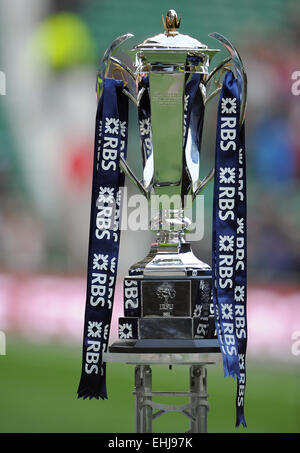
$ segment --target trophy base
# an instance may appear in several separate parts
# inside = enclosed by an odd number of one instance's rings
[[[142,275],[147,278],[162,277],[171,278],[182,277],[186,277],[190,275],[211,275],[211,267],[197,258],[192,251],[190,243],[182,242],[177,242],[164,244],[160,243],[153,243],[147,256],[142,260],[131,266],[129,272],[130,275]]]
[[[118,323],[119,342],[116,347],[122,350],[125,346],[127,352],[129,347],[140,351],[141,347],[148,352],[159,351],[169,352],[173,351],[196,352],[206,347],[210,352],[212,347],[219,348],[216,338],[212,292],[212,279],[211,270],[209,266],[196,258],[192,252],[189,243],[182,243],[179,248],[176,244],[158,245],[158,251],[154,245],[148,258],[154,258],[149,262],[145,261],[130,268],[129,273],[124,280],[124,316],[119,318]],[[150,272],[145,272],[150,263],[152,263]],[[164,253],[160,249],[165,246]]]
[[[109,346],[109,352],[114,353],[220,353],[220,347],[217,339],[187,339],[183,340],[171,339],[141,339],[137,340],[121,340],[116,342]]]

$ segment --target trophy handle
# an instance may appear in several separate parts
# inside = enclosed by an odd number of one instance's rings
[[[135,83],[136,77],[133,71],[123,62],[113,56],[116,52],[128,39],[133,37],[133,34],[127,33],[115,39],[107,49],[104,54],[100,62],[96,82],[96,88],[97,102],[100,98],[103,90],[104,79],[109,70],[110,63],[113,63],[115,67],[112,71],[112,78],[115,71],[120,72],[124,83],[124,87],[122,91],[137,107],[138,101],[129,91],[128,86],[128,81],[126,81],[125,73],[131,77]],[[124,158],[121,155],[120,160],[120,167],[129,178],[133,181],[144,196],[149,197],[148,193],[145,189],[143,185],[136,176]]]
[[[233,71],[236,78],[238,80],[240,91],[241,108],[239,126],[241,127],[244,122],[245,118],[245,114],[247,99],[247,78],[241,58],[238,53],[238,52],[228,39],[222,35],[216,32],[213,33],[208,36],[216,39],[224,45],[230,54],[230,57],[225,58],[219,65],[214,68],[208,76],[206,81],[206,85],[210,82],[217,72],[223,69],[223,71],[227,69],[225,64],[233,63]],[[203,180],[198,182],[197,186],[193,194],[193,199],[201,192],[214,177],[214,168],[212,168],[208,174]],[[215,97],[221,90],[223,88],[220,86],[211,93],[205,100],[205,104]]]
[[[112,56],[124,43],[124,42],[135,35],[128,33],[115,39],[107,49],[104,54],[100,62],[96,82],[96,89],[97,101],[99,101],[102,93],[104,81],[105,76],[109,68],[109,63],[112,62],[116,66],[115,70],[119,70],[124,71],[128,74],[135,80],[135,76],[129,67]],[[123,89],[123,93],[137,106],[137,101],[133,95],[128,91],[130,90]]]
[[[241,109],[240,114],[240,128],[244,122],[245,118],[245,113],[247,101],[247,78],[243,63],[241,58],[237,50],[226,37],[216,32],[209,34],[210,37],[214,38],[220,42],[228,51],[230,55],[230,58],[233,64],[233,70],[234,74],[238,81],[240,92]],[[224,64],[225,59],[222,63]]]
[[[136,106],[138,106],[138,102],[136,98],[130,93],[129,88],[125,90],[125,86],[126,88],[128,84],[128,78],[126,81],[125,73],[128,77],[128,74],[136,83],[136,77],[134,73],[127,65],[116,58],[111,56],[110,55],[109,59],[115,66],[114,70],[112,72],[112,76],[114,79],[114,72],[120,72],[121,74],[122,79],[124,83],[124,87],[122,91]]]
[[[213,179],[215,171],[214,166],[203,180],[199,181],[195,190],[192,197],[193,197],[193,201],[199,193],[207,186],[209,182]]]
[[[135,184],[142,193],[148,200],[150,195],[150,194],[145,188],[141,181],[137,178],[125,159],[121,156],[120,157],[120,167],[124,172]]]
[[[206,80],[206,86],[209,84],[212,79],[216,74],[219,70],[223,69],[223,71],[226,70],[226,64],[230,63],[231,59],[231,57],[227,57],[217,66],[210,72]],[[205,104],[209,102],[212,99],[221,91],[222,87],[220,83],[215,81],[215,84],[218,85],[218,88],[211,93],[205,98],[204,103]]]

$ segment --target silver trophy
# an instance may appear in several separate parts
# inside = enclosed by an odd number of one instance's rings
[[[241,82],[241,106],[240,123],[244,121],[247,82],[242,62],[237,51],[225,37],[215,32],[210,35],[227,49],[230,55],[209,73],[209,67],[212,59],[219,49],[212,49],[194,38],[179,33],[180,20],[174,10],[170,10],[162,20],[166,31],[135,45],[133,35],[127,34],[116,39],[106,51],[102,60],[97,78],[97,94],[100,99],[104,77],[123,79],[125,87],[123,91],[141,112],[143,102],[147,101],[149,117],[144,116],[144,123],[140,129],[143,166],[143,178],[137,178],[126,160],[121,157],[121,168],[147,199],[151,207],[159,200],[170,200],[169,205],[159,203],[155,214],[151,220],[151,229],[156,232],[156,242],[152,244],[149,254],[141,261],[131,266],[124,282],[124,317],[119,319],[119,341],[110,346],[110,352],[170,352],[219,351],[214,322],[210,266],[197,258],[185,238],[192,221],[185,212],[214,176],[213,168],[204,179],[199,181],[201,140],[193,122],[185,125],[186,88],[194,75],[200,75],[197,91],[197,95],[203,108],[200,113],[202,123],[205,104],[221,91],[220,80],[226,70],[231,69]]]

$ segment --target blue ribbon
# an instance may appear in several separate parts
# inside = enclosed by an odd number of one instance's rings
[[[122,94],[123,82],[106,78],[104,82],[103,94],[98,104],[96,118],[93,175],[91,209],[89,242],[87,286],[83,349],[82,372],[78,390],[78,397],[89,398],[107,398],[106,383],[106,365],[102,359],[102,354],[107,350],[113,304],[118,261],[120,234],[119,226],[120,216],[120,186],[124,185],[124,174],[120,172],[119,167],[120,155],[126,156],[128,120],[128,98]]]
[[[230,70],[225,76],[219,102],[218,112],[215,167],[213,219],[213,249],[212,262],[213,296],[216,329],[223,358],[224,374],[228,376],[236,377],[238,383],[236,403],[236,427],[242,423],[246,427],[244,415],[244,397],[246,378],[245,359],[247,340],[246,307],[246,189],[244,125],[240,128],[239,120],[240,116],[240,101],[238,81]]]
[[[189,80],[186,85],[184,99],[184,132],[183,149],[186,150],[188,132],[195,135],[192,140],[197,144],[197,148],[189,150],[192,160],[199,160],[199,154],[201,143],[202,132],[204,115],[204,105],[202,96],[199,89],[199,85],[202,79],[202,74],[193,74]]]
[[[139,125],[140,135],[142,147],[143,165],[145,165],[145,161],[149,158],[153,151],[152,146],[151,120],[150,102],[149,89],[149,77],[143,77],[140,83],[139,89],[143,88],[144,90],[138,106],[138,111]]]

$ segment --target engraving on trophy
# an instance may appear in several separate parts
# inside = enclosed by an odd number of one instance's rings
[[[153,95],[153,101],[156,102],[161,105],[169,105],[178,104],[182,102],[182,96],[180,93],[172,92],[162,93],[164,92],[158,92]]]
[[[164,302],[159,305],[159,310],[162,310],[164,316],[170,316],[171,313],[170,313],[173,309],[174,308],[174,304],[168,303],[169,299],[173,299],[176,295],[176,290],[170,286],[165,284],[162,284],[161,286],[157,288],[156,293],[157,297],[160,299],[164,299]]]
[[[141,281],[142,307],[142,316],[165,316],[163,317],[170,316],[174,317],[185,316],[191,316],[191,282],[187,280],[154,280],[150,279],[147,281]]]

